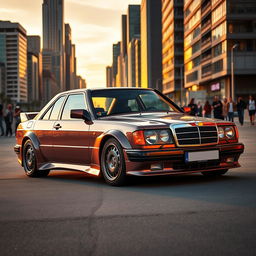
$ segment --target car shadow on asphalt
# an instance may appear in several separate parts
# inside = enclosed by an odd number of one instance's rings
[[[132,176],[128,176],[126,184],[119,188],[136,188],[164,187],[189,185],[206,184],[210,183],[211,184],[215,183],[232,182],[240,180],[246,178],[234,174],[230,174],[216,177],[207,177],[200,174],[187,174],[185,175],[174,175],[158,176],[144,177]],[[97,177],[86,174],[81,172],[69,171],[51,171],[50,175],[46,178],[51,180],[82,184],[94,186],[99,186],[110,187],[112,186],[107,185],[102,177]]]

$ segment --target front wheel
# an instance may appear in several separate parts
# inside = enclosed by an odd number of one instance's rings
[[[210,176],[211,177],[225,175],[223,174],[227,173],[228,169],[224,169],[224,170],[209,171],[207,171],[201,173],[205,176]]]
[[[116,139],[112,138],[108,140],[107,141],[104,146],[101,155],[101,168],[102,174],[104,178],[107,183],[113,186],[120,186],[124,184],[125,183],[126,175],[125,163],[124,159],[123,150],[120,144]]]
[[[26,175],[30,177],[44,177],[48,175],[50,171],[50,170],[45,171],[41,171],[37,169],[37,163],[34,146],[33,145],[31,141],[32,140],[27,140],[24,145],[23,148],[23,164]]]

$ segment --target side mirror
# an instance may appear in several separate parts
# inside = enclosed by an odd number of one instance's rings
[[[191,112],[191,108],[190,107],[186,107],[186,106],[181,109],[183,109],[185,113],[190,113]]]
[[[75,110],[71,110],[70,116],[71,118],[80,119],[84,120],[87,124],[92,124],[92,120],[90,114],[87,110],[83,109],[73,109]]]

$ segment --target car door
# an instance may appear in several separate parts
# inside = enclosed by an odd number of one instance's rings
[[[60,111],[61,107],[64,102],[66,96],[61,96],[50,106],[40,118],[40,119],[35,122],[35,124],[34,131],[39,141],[40,145],[40,150],[43,157],[42,161],[51,162],[53,161],[53,149],[52,145],[53,141],[52,139],[53,133],[53,127],[55,122],[54,117],[58,111]]]
[[[59,119],[54,122],[53,136],[54,156],[55,162],[60,163],[90,165],[89,144],[89,125],[84,122],[84,120],[71,118],[70,116],[71,110],[76,109],[86,109],[87,111],[87,106],[84,93],[75,93],[68,96],[59,117]]]

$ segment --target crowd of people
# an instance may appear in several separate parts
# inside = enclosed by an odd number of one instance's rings
[[[250,119],[251,126],[255,124],[255,120],[256,106],[255,100],[253,96],[249,96],[249,99],[247,103],[244,101],[242,97],[238,97],[237,102],[233,101],[231,97],[229,99],[225,98],[221,101],[218,96],[215,96],[211,105],[208,99],[203,106],[200,101],[196,105],[194,97],[191,99],[188,106],[190,109],[190,115],[211,118],[213,113],[213,118],[225,120],[234,122],[234,118],[236,111],[238,116],[240,124],[243,125],[244,123],[244,110],[248,108]]]
[[[13,106],[12,104],[8,104],[6,108],[7,109],[4,109],[2,104],[0,104],[0,128],[1,136],[12,136],[13,134],[13,122],[15,122],[15,133],[20,122],[21,122],[20,118],[21,108],[18,106],[15,107],[14,112],[13,110]],[[5,122],[5,127],[4,125]]]

